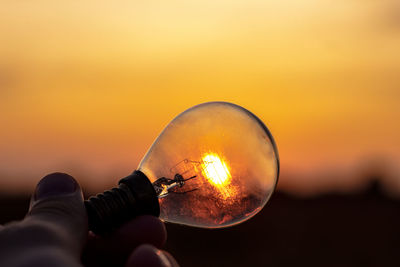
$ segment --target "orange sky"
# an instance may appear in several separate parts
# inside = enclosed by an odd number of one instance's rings
[[[345,190],[357,187],[362,179],[355,175],[364,165],[376,160],[387,162],[391,178],[386,183],[400,189],[398,165],[400,160],[400,103],[400,7],[396,0],[372,1],[319,1],[313,0],[268,2],[259,0],[223,1],[130,1],[57,2],[44,0],[35,2],[3,1],[0,8],[0,190],[31,190],[40,177],[49,172],[57,170],[70,172],[87,188],[94,190],[104,189],[132,171],[160,131],[178,113],[198,103],[216,100],[230,101],[243,106],[255,113],[267,124],[276,139],[281,158],[282,175],[279,186],[283,189],[304,192],[333,189]]]

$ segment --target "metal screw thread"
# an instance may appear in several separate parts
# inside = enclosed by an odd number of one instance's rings
[[[159,208],[157,196],[151,183],[144,174],[136,170],[133,174],[121,180],[118,188],[114,188],[105,192],[89,198],[89,200],[85,201],[85,206],[87,211],[88,217],[89,230],[90,230],[97,234],[104,234],[112,231],[131,219],[139,215],[147,214],[157,216],[159,215]]]

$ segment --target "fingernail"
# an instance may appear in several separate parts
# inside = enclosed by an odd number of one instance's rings
[[[69,175],[62,173],[54,173],[44,177],[38,184],[34,196],[34,200],[41,200],[53,196],[60,196],[74,193],[77,190],[78,186],[77,182]]]
[[[170,254],[168,257],[168,253],[160,250],[150,245],[145,244],[140,246],[132,253],[127,262],[126,266],[142,266],[165,267],[174,267],[179,266]]]
[[[157,253],[163,265],[167,267],[179,267],[179,266],[174,258],[167,252],[159,250]]]

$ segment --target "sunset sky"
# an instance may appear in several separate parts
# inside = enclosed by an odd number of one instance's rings
[[[278,186],[283,190],[303,194],[334,190],[343,191],[354,190],[363,185],[362,169],[377,166],[385,169],[388,178],[382,182],[395,191],[400,191],[400,5],[397,0],[364,1],[356,0],[336,0],[264,1],[260,0],[146,1],[12,1],[4,0],[0,5],[0,192],[30,192],[40,178],[49,172],[64,171],[76,177],[88,190],[95,191],[106,189],[134,170],[153,141],[170,120],[189,107],[207,101],[229,101],[243,106],[259,116],[270,129],[278,144],[282,173]]]

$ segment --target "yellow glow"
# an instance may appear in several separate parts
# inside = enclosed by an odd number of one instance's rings
[[[208,154],[207,154],[202,158],[203,162],[203,172],[205,177],[214,185],[218,187],[222,187],[228,185],[231,179],[231,175],[226,163],[216,154],[212,153]]]
[[[314,193],[335,188],[352,188],[362,180],[352,176],[355,170],[369,164],[369,159],[393,162],[393,177],[399,177],[400,155],[400,108],[399,101],[400,39],[398,19],[393,13],[399,1],[319,1],[315,0],[283,1],[242,0],[236,1],[186,1],[183,6],[180,1],[80,1],[79,6],[73,1],[0,1],[0,191],[32,192],[39,177],[51,170],[63,170],[77,176],[93,192],[106,190],[114,185],[116,177],[122,177],[132,171],[165,125],[180,112],[199,103],[220,100],[236,103],[250,110],[266,123],[277,141],[281,159],[282,178],[279,183],[280,189]],[[236,172],[231,162],[227,162],[233,177],[229,186],[233,186]],[[332,169],[340,173],[333,176]]]

